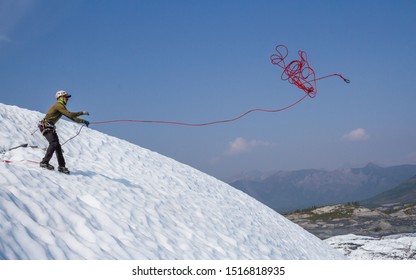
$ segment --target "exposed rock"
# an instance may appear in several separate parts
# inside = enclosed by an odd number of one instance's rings
[[[350,234],[363,235],[373,237],[380,237],[394,234],[414,232],[416,223],[416,205],[383,205],[379,208],[371,209],[360,206],[357,204],[340,204],[336,205],[322,207],[306,209],[287,214],[286,217],[320,238],[325,239],[333,236]]]

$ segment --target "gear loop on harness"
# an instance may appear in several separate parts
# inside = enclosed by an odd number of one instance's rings
[[[45,119],[42,120],[38,122],[38,127],[40,131],[43,135],[48,132],[56,132],[56,127],[55,125],[50,123]]]

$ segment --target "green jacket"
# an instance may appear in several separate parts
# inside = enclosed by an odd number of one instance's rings
[[[67,117],[73,121],[79,123],[83,123],[86,121],[83,119],[77,117],[84,114],[82,113],[84,112],[71,112],[67,110],[66,106],[65,106],[61,103],[59,101],[53,105],[47,112],[44,120],[53,125],[57,124],[56,123],[62,116],[63,115]]]

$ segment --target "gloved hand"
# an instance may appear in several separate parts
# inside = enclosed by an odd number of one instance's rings
[[[88,127],[89,126],[90,122],[86,120],[84,120],[84,124]]]
[[[87,111],[83,111],[82,114],[85,115],[89,115],[89,112]]]

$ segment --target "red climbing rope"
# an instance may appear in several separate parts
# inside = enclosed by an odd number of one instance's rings
[[[270,113],[274,113],[282,111],[290,108],[301,102],[308,95],[306,95],[301,98],[295,102],[285,107],[277,109],[269,109],[257,108],[251,109],[238,116],[234,118],[214,121],[202,123],[190,123],[173,121],[155,120],[111,120],[95,122],[91,122],[91,124],[96,125],[108,123],[132,122],[135,123],[154,123],[174,125],[188,126],[192,126],[196,127],[201,126],[207,126],[216,124],[232,122],[238,120],[251,113],[256,111]]]
[[[280,67],[284,70],[281,75],[281,80],[287,80],[289,83],[294,85],[305,92],[308,96],[312,98],[316,96],[317,92],[317,81],[334,76],[337,76],[341,78],[347,83],[351,82],[340,74],[333,74],[317,78],[314,70],[309,64],[306,52],[299,50],[298,52],[299,56],[299,60],[294,60],[288,63],[284,60],[288,57],[288,48],[284,45],[278,45],[275,49],[276,53],[270,56],[271,63]]]
[[[111,123],[121,123],[125,122],[136,123],[152,123],[198,127],[231,122],[238,120],[253,112],[261,112],[274,113],[286,110],[298,104],[308,96],[312,98],[316,96],[317,92],[317,81],[334,76],[337,76],[343,79],[347,83],[351,82],[340,74],[332,74],[320,77],[317,78],[314,70],[310,65],[307,57],[307,53],[303,51],[298,51],[299,56],[299,60],[293,60],[288,63],[286,61],[288,54],[288,48],[284,45],[278,45],[275,49],[276,53],[270,56],[271,63],[280,67],[284,70],[281,75],[281,80],[286,80],[300,89],[305,92],[305,95],[290,105],[277,109],[269,109],[257,108],[251,109],[238,116],[233,118],[207,122],[203,123],[190,123],[174,121],[158,120],[133,120],[125,119],[91,122],[92,125],[97,125]],[[79,135],[84,126],[82,126],[76,135],[65,141],[62,145],[66,144],[66,143]]]
[[[172,125],[193,126],[205,126],[236,121],[253,112],[260,111],[260,112],[275,113],[291,108],[303,100],[307,96],[314,98],[317,93],[317,81],[323,79],[333,76],[338,76],[348,83],[350,82],[340,74],[333,74],[317,78],[316,77],[314,69],[310,65],[308,61],[306,52],[302,51],[298,52],[300,58],[298,60],[294,60],[288,63],[284,60],[288,57],[288,48],[284,45],[279,45],[275,47],[276,53],[270,56],[271,63],[280,67],[284,70],[281,75],[281,80],[286,80],[291,84],[295,85],[306,93],[306,95],[290,105],[279,109],[267,109],[259,108],[251,109],[234,118],[201,123],[190,123],[173,121],[157,120],[111,120],[95,122],[90,123],[96,125],[110,123],[130,122],[139,123],[155,123]]]
[[[5,163],[12,164],[10,163],[20,162],[24,163],[25,162],[37,164],[41,163],[40,162],[32,160],[26,160],[14,161],[5,159],[3,160],[4,159],[0,160]]]

